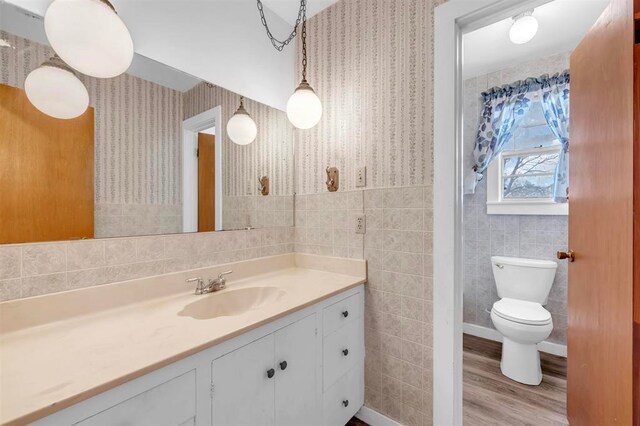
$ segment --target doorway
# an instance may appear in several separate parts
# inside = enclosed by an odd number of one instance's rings
[[[546,215],[539,210],[539,203],[530,203],[530,209],[519,212],[528,220],[514,219],[511,205],[497,206],[505,197],[508,165],[531,155],[534,148],[546,149],[545,155],[555,155],[553,143],[528,146],[511,146],[504,157],[497,156],[495,171],[482,169],[482,180],[478,181],[481,198],[474,200],[464,194],[465,180],[469,181],[471,161],[468,134],[472,145],[477,140],[479,125],[464,122],[470,112],[464,92],[472,87],[465,75],[465,36],[506,20],[509,24],[518,16],[562,1],[485,1],[469,2],[455,0],[436,8],[435,82],[434,221],[434,424],[463,424],[463,396],[465,392],[463,381],[464,359],[477,363],[478,350],[493,356],[496,374],[504,373],[500,360],[504,333],[494,330],[493,305],[500,297],[494,276],[493,255],[498,255],[551,260],[556,251],[569,249],[566,239],[546,239],[548,230],[560,233],[568,228],[559,218],[554,225],[545,225],[545,220],[530,217]],[[499,64],[507,78],[503,80],[486,78],[481,93],[503,85],[512,86],[528,77],[541,77],[541,73],[519,76],[517,72]],[[523,247],[504,238],[517,228],[519,237],[523,228],[533,232],[534,239],[539,233],[541,243]],[[539,302],[558,318],[553,325],[565,326],[570,315],[561,313],[560,293],[551,298],[555,305],[550,307],[546,300]],[[563,355],[562,345],[566,337],[556,332],[555,339],[541,342],[542,347],[553,356]],[[626,2],[613,0],[602,2],[602,7],[569,50],[580,43],[592,24],[599,20],[600,13]],[[566,32],[564,27],[575,24],[588,15],[582,10],[563,20],[563,25],[556,26],[555,39]],[[495,42],[486,42],[481,52],[485,57],[505,53]],[[544,192],[548,184],[543,183],[545,171],[537,176],[528,176],[530,184],[536,180],[538,189]],[[507,387],[501,386],[504,391],[511,394],[498,406],[510,407],[519,401]],[[562,374],[563,367],[551,365],[548,376]],[[498,394],[481,396],[490,405],[502,396]],[[529,419],[540,412],[525,402]],[[560,276],[567,273],[566,261],[559,261]],[[475,77],[492,73],[480,68]],[[475,379],[476,391],[484,387]],[[543,73],[560,73],[562,69],[545,71]],[[474,96],[478,96],[478,83],[476,79]],[[498,381],[493,381],[493,388],[501,388]],[[507,423],[519,421],[513,417],[508,417]],[[478,370],[484,375],[487,368],[480,366]],[[551,399],[562,400],[548,392]],[[558,280],[552,283],[559,290]],[[492,245],[494,230],[496,244]],[[494,415],[494,424],[500,418]],[[630,11],[630,1],[625,6]]]
[[[222,145],[224,126],[220,125],[222,121],[221,114],[221,107],[218,106],[183,121],[182,132],[183,218],[183,232],[198,232],[201,224],[212,231],[222,230],[222,165],[223,149]],[[203,200],[202,208],[207,210],[200,211],[200,179],[207,179],[206,183],[202,182],[209,192]],[[203,153],[207,162],[206,166],[200,167],[199,153],[201,134],[203,135]],[[203,176],[199,176],[202,170]],[[200,216],[206,214],[206,218]],[[204,189],[201,194],[205,195]]]

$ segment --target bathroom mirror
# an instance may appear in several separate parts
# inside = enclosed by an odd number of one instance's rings
[[[45,114],[33,105],[53,87],[24,87],[27,77],[55,54],[47,43],[42,17],[34,16],[11,4],[0,1],[0,199],[0,244],[255,228],[293,225],[293,129],[284,112],[245,97],[244,106],[257,125],[257,137],[249,145],[236,145],[227,135],[227,123],[240,104],[240,95],[137,54],[127,72],[117,77],[101,79],[75,73],[88,94],[88,107],[78,118],[62,119]],[[52,77],[66,103],[81,102],[70,88]]]

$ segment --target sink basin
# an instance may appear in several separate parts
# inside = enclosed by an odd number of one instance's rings
[[[235,290],[227,290],[217,293],[208,294],[189,304],[182,309],[178,315],[183,316],[188,316],[197,319],[210,319],[218,317],[233,316],[237,316],[252,310],[256,309],[279,300],[287,293],[283,290],[275,287],[249,287]]]

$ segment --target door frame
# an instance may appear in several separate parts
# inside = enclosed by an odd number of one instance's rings
[[[550,0],[450,0],[435,9],[434,94],[434,185],[433,310],[433,423],[443,425],[462,425],[463,417],[462,373],[463,297],[462,267],[463,235],[462,202],[463,198],[462,117],[462,38],[463,34],[550,2]]]
[[[183,232],[198,232],[198,160],[197,156],[198,138],[198,132],[215,127],[215,137],[217,142],[215,146],[215,231],[222,230],[222,141],[225,129],[222,123],[221,106],[217,106],[185,120],[182,123],[182,155],[183,219]]]

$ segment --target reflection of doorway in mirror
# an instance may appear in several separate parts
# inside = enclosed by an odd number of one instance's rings
[[[198,232],[206,232],[215,231],[215,137],[213,132],[202,131],[198,135]]]

